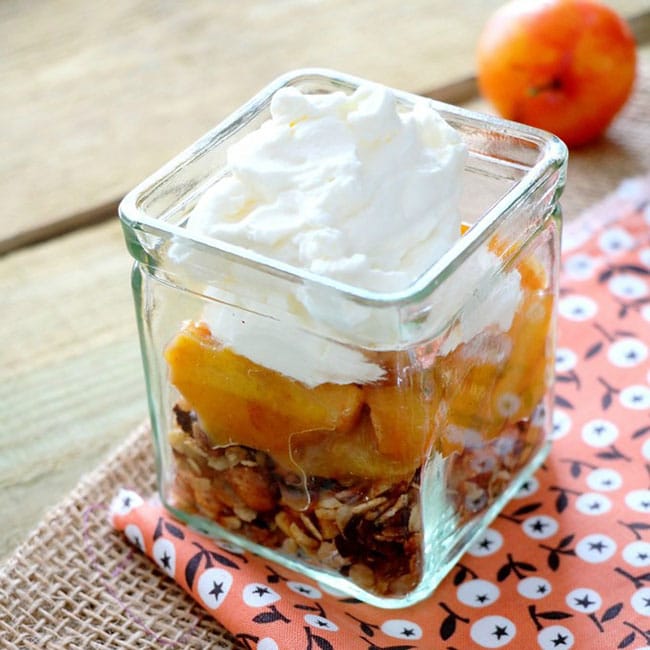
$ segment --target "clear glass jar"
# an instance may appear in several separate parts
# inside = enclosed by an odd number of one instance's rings
[[[133,191],[121,202],[120,215],[129,250],[135,259],[132,277],[155,445],[160,497],[172,514],[205,532],[235,543],[369,603],[384,607],[403,607],[427,596],[547,455],[551,411],[560,212],[557,200],[564,183],[567,150],[557,138],[533,129],[435,102],[434,106],[461,135],[470,150],[464,172],[461,210],[466,231],[456,244],[407,290],[394,293],[377,293],[349,286],[186,231],[183,222],[203,191],[224,176],[226,148],[268,119],[270,98],[281,86],[294,85],[306,92],[354,91],[360,80],[327,71],[303,70],[281,77]],[[312,387],[256,363],[229,348],[226,334],[230,318],[262,346],[324,356],[335,365],[343,352],[381,367],[384,378],[373,383],[323,384]],[[363,324],[380,322],[392,333],[385,338]],[[410,107],[415,97],[398,92],[399,103]],[[295,307],[297,295],[310,310]]]

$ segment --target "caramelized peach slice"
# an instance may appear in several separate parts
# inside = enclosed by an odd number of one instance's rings
[[[437,380],[444,388],[444,399],[446,406],[448,423],[453,426],[475,430],[488,439],[498,436],[504,427],[523,418],[529,417],[548,386],[550,321],[552,313],[552,296],[527,289],[508,333],[495,335],[501,343],[508,343],[509,349],[498,362],[489,363],[479,359],[465,358],[464,346],[460,346],[450,354],[438,360],[435,369]]]
[[[439,401],[439,397],[432,373],[422,372],[403,384],[368,386],[364,387],[364,397],[370,409],[370,417],[377,439],[378,450],[388,458],[403,462],[420,464],[432,442],[435,429],[434,424]]]
[[[521,277],[521,286],[524,290],[535,291],[542,291],[548,287],[548,276],[545,268],[541,261],[533,255],[530,254],[518,260],[515,266]],[[515,243],[507,243],[497,237],[493,237],[489,244],[490,250],[502,258],[509,256],[519,244]]]
[[[445,390],[448,423],[457,427],[475,430],[487,437],[497,435],[506,419],[498,416],[493,410],[491,404],[500,370],[499,366],[492,364],[474,362],[468,359],[463,362],[458,358],[441,365],[438,369],[438,377]]]
[[[421,463],[422,458],[414,455],[405,460],[396,460],[388,457],[379,451],[375,430],[368,414],[364,413],[356,427],[347,433],[337,432],[308,432],[292,436],[291,441],[292,461],[308,475],[340,479],[352,476],[373,479],[391,479],[408,478]]]
[[[176,337],[165,351],[165,358],[169,366],[170,380],[196,412],[201,425],[215,445],[237,443],[267,451],[282,458],[287,458],[289,436],[297,432],[313,430],[347,432],[351,430],[359,419],[363,404],[361,389],[354,385],[324,384],[311,389],[276,372],[262,367],[220,345],[205,326],[189,323]]]
[[[494,397],[496,410],[505,416],[509,422],[514,422],[530,415],[535,406],[541,399],[548,385],[551,368],[550,340],[553,299],[552,295],[527,292],[510,330],[513,346],[506,368],[500,376],[495,386]]]

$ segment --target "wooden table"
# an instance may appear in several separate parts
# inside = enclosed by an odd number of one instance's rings
[[[146,415],[145,396],[129,284],[129,261],[115,214],[117,202],[129,189],[277,75],[293,68],[314,65],[338,69],[394,86],[489,110],[476,96],[472,56],[477,35],[488,14],[504,0],[360,0],[352,4],[343,0],[298,0],[178,3],[161,0],[98,3],[7,0],[0,5],[0,125],[0,191],[3,198],[0,237],[0,340],[0,559],[10,553],[48,508],[57,501]],[[569,218],[616,186],[620,179],[650,171],[650,50],[648,0],[613,0],[610,4],[631,18],[640,44],[639,79],[635,94],[605,138],[590,147],[572,153],[564,207]]]

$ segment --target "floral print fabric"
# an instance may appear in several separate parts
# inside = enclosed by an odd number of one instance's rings
[[[248,648],[312,650],[377,650],[499,648],[567,649],[572,648],[650,650],[650,177],[629,181],[565,231],[558,328],[557,380],[552,452],[544,466],[531,478],[428,600],[403,610],[381,610],[333,593],[324,586],[230,546],[209,540],[170,518],[157,500],[146,501],[130,490],[122,490],[111,504],[112,523]]]

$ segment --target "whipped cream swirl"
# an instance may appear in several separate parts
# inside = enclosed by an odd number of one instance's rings
[[[465,159],[465,147],[457,134],[423,98],[409,110],[399,109],[394,94],[386,88],[368,84],[347,95],[341,92],[307,95],[290,86],[275,93],[270,107],[271,119],[230,148],[227,161],[230,174],[204,194],[188,220],[187,229],[254,250],[263,255],[365,289],[384,292],[405,288],[424,272],[458,239],[460,230],[459,202],[461,173]]]
[[[388,292],[405,289],[427,270],[460,238],[460,183],[467,150],[458,133],[446,123],[427,100],[416,101],[413,106],[401,106],[389,88],[367,83],[352,93],[304,94],[292,87],[276,92],[270,106],[271,119],[233,145],[227,153],[227,174],[206,191],[188,217],[187,230],[236,245],[283,262],[369,291]],[[339,300],[331,291],[298,285],[287,295],[277,295],[272,285],[250,270],[241,268],[232,273],[232,285],[208,290],[218,301],[205,306],[203,316],[216,337],[239,354],[313,387],[322,383],[365,383],[380,380],[385,370],[368,359],[353,342],[377,340],[385,350],[404,336],[395,310],[378,311]],[[474,324],[465,323],[451,347],[493,322],[487,313],[473,314]],[[508,328],[519,297],[518,276],[506,301],[509,313],[501,313],[493,324]],[[456,303],[467,297],[467,287],[449,285],[445,293]],[[238,303],[250,312],[242,312],[227,305],[229,295],[238,295]],[[482,257],[479,271],[490,261]],[[438,317],[450,312],[442,305]],[[242,298],[236,287],[246,287]],[[261,310],[278,318],[258,315]]]

